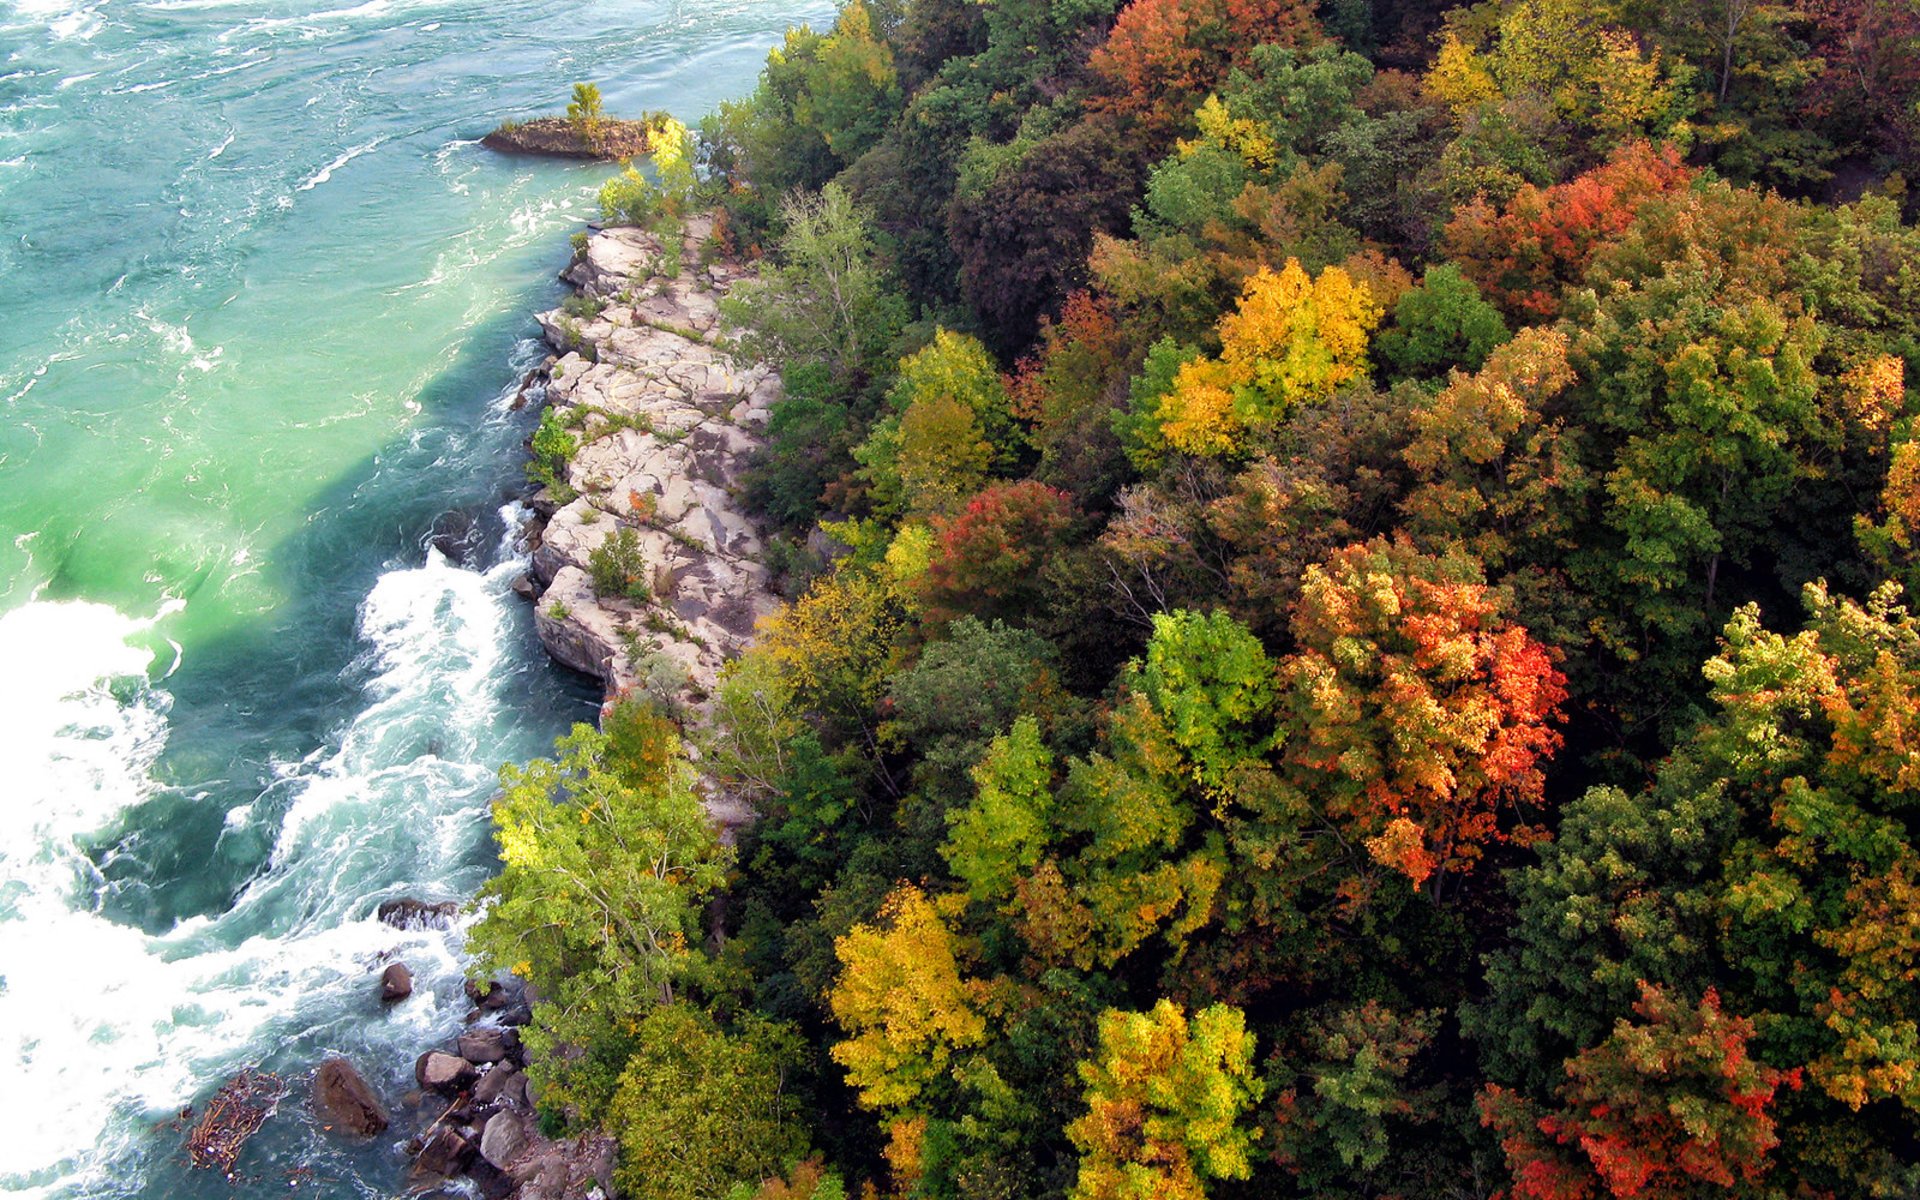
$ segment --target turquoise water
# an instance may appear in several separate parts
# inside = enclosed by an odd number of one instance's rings
[[[497,763],[531,755],[592,706],[589,690],[545,664],[509,586],[519,568],[511,497],[530,414],[510,409],[517,379],[539,358],[527,313],[558,295],[552,278],[606,168],[499,159],[473,141],[501,119],[559,108],[574,79],[598,80],[613,112],[665,108],[689,120],[743,89],[786,24],[830,17],[830,2],[292,3],[285,0],[0,0],[0,763],[0,1064],[29,1108],[0,1120],[0,1191],[52,1195],[212,1196],[227,1185],[185,1170],[179,1133],[158,1126],[240,1067],[261,1064],[297,1077],[327,1052],[345,1052],[394,1098],[408,1085],[412,1054],[460,1025],[458,932],[396,933],[370,918],[384,897],[464,898],[490,869],[485,809]],[[401,1189],[405,1163],[392,1139],[346,1147],[319,1130],[297,1092],[249,1152],[239,1194],[388,1195]],[[420,993],[384,1014],[373,998],[376,967],[392,952],[415,968]],[[453,533],[454,559],[427,544],[433,530]]]

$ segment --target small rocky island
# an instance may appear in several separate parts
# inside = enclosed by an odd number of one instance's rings
[[[505,123],[481,139],[481,145],[499,152],[590,160],[621,161],[651,153],[659,130],[658,120],[633,120],[603,119],[596,137],[584,138],[575,123],[561,117],[543,117],[524,122]]]
[[[685,129],[667,113],[653,112],[636,121],[606,117],[599,88],[591,83],[578,83],[564,117],[542,117],[527,122],[507,121],[481,140],[483,145],[498,152],[608,161],[623,161],[651,153],[667,141],[685,137]]]

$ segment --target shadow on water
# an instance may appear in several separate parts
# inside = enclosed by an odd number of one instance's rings
[[[269,580],[289,600],[254,625],[192,650],[164,685],[173,698],[168,746],[155,771],[163,787],[95,840],[92,856],[104,879],[101,914],[157,934],[192,916],[219,914],[270,862],[276,822],[254,820],[238,835],[227,826],[230,809],[286,797],[288,773],[339,743],[339,714],[363,708],[365,643],[355,634],[360,607],[383,574],[424,564],[437,526],[470,552],[466,566],[482,571],[495,564],[506,525],[497,510],[525,491],[522,444],[537,418],[530,411],[501,415],[495,402],[520,382],[514,364],[536,364],[527,312],[559,294],[552,288],[508,299],[503,314],[472,330],[452,364],[423,389],[414,432],[372,454],[321,495],[301,531],[263,556]],[[544,731],[592,717],[599,697],[584,680],[551,664],[534,641],[529,610],[515,603],[503,667],[513,675],[505,689],[525,700],[514,720]]]

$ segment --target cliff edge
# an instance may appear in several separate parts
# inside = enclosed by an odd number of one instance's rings
[[[738,362],[728,351],[718,302],[748,272],[710,252],[711,220],[694,218],[673,247],[643,229],[620,227],[593,232],[563,276],[579,290],[567,305],[537,316],[555,357],[536,388],[575,447],[534,505],[548,516],[532,561],[538,635],[553,658],[602,681],[608,700],[635,690],[680,705],[698,720],[723,665],[751,641],[757,621],[779,605],[761,560],[763,536],[738,499],[738,484],[780,393],[780,379],[768,366]],[[715,813],[724,824],[736,824],[743,814]]]

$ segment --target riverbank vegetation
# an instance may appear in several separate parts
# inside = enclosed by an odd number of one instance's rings
[[[508,780],[496,901],[474,936],[486,965],[528,975],[541,992],[539,1094],[552,1122],[614,1129],[633,1196],[1164,1197],[1868,1197],[1920,1191],[1920,809],[1915,809],[1920,485],[1913,364],[1920,351],[1920,235],[1904,166],[1920,136],[1920,16],[1881,0],[1691,4],[1492,0],[1466,7],[1357,0],[852,0],[828,31],[792,30],[750,94],[703,124],[701,186],[726,215],[717,236],[765,266],[726,303],[749,348],[785,372],[752,496],[777,530],[788,605],[719,687],[698,766],[762,815],[730,849],[705,832],[676,730],[637,701]]]

